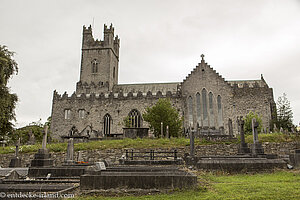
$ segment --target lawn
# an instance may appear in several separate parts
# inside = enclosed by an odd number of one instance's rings
[[[77,200],[86,199],[90,200],[92,199],[115,200],[128,200],[132,199],[143,200],[152,200],[185,199],[189,200],[198,199],[237,199],[251,199],[255,200],[270,199],[274,200],[287,199],[300,199],[300,171],[278,171],[274,173],[248,174],[229,175],[225,174],[217,174],[198,172],[198,178],[199,186],[197,189],[191,190],[179,191],[167,194],[149,195],[143,196],[105,197],[101,196],[97,197],[93,196],[85,197],[76,197]]]
[[[144,139],[127,139],[129,138],[118,140],[107,140],[93,141],[82,143],[77,143],[74,145],[75,151],[83,150],[104,149],[116,149],[131,148],[135,149],[148,148],[172,148],[189,146],[189,138],[178,137],[180,138],[175,138],[167,139],[163,138],[155,139],[146,138]],[[289,135],[281,133],[274,133],[270,134],[259,134],[259,142],[287,142],[300,141],[300,135]],[[52,152],[65,152],[67,148],[67,143],[52,143],[47,145],[47,148]],[[222,143],[224,144],[239,143],[239,137],[237,140],[229,141],[215,141],[217,142],[195,139],[195,145],[203,145],[218,144]],[[37,144],[33,145],[22,145],[20,149],[20,153],[35,153],[40,147],[41,149],[41,144]],[[6,147],[0,147],[0,154],[15,153],[15,146],[8,146]],[[251,143],[253,140],[252,135],[246,135],[246,142]]]

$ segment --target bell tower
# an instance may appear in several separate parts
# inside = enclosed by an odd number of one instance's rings
[[[82,48],[81,66],[80,69],[80,79],[76,87],[76,94],[86,93],[87,94],[94,93],[98,94],[102,92],[107,92],[112,91],[113,86],[118,84],[118,72],[119,54],[120,40],[118,36],[114,36],[114,28],[111,24],[108,28],[104,23],[104,39],[99,41],[94,39],[92,33],[92,29],[90,25],[87,29],[84,25],[83,27]]]

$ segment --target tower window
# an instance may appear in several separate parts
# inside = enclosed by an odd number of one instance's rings
[[[113,78],[115,78],[115,66],[113,69]]]
[[[71,110],[69,109],[65,109],[64,115],[65,113],[65,119],[70,119],[71,115]]]
[[[95,58],[92,62],[92,73],[98,73],[98,62]]]
[[[83,109],[81,109],[78,111],[79,115],[80,120],[81,119],[85,118],[85,110]]]

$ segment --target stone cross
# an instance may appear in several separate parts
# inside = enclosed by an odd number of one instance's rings
[[[189,131],[190,131],[190,156],[193,157],[194,157],[195,151],[194,140],[195,134],[195,132],[192,127]]]
[[[167,124],[166,129],[166,138],[169,138],[169,126]]]
[[[204,54],[201,54],[202,61],[203,59],[204,61],[204,56],[205,58]]]
[[[71,138],[68,140],[67,153],[67,162],[73,162],[74,160],[74,143],[73,138]]]
[[[42,149],[46,150],[47,148],[46,147],[47,143],[47,139],[48,125],[45,125],[45,127],[44,132],[45,132],[43,137],[42,144]]]
[[[161,137],[163,137],[163,122],[161,122]]]
[[[242,145],[246,143],[245,140],[244,125],[245,122],[244,121],[242,116],[240,116],[239,123],[240,134],[241,140]]]
[[[20,142],[20,138],[19,138],[16,144],[15,158],[16,157],[20,156],[19,155],[19,150]]]
[[[229,135],[232,136],[233,136],[233,130],[232,121],[229,117],[228,122]]]
[[[253,138],[253,142],[254,144],[259,143],[258,138],[258,129],[257,131],[259,124],[254,117],[252,120],[252,126]]]

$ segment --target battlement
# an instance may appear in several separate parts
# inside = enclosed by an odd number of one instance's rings
[[[56,101],[71,100],[69,101],[84,100],[100,100],[98,101],[105,100],[124,100],[129,99],[127,100],[136,99],[140,99],[144,98],[149,99],[170,98],[179,98],[181,97],[181,93],[179,91],[175,92],[167,91],[169,92],[164,93],[160,91],[153,93],[150,91],[146,92],[148,93],[140,92],[141,91],[132,93],[134,92],[125,93],[121,92],[117,93],[111,92],[105,92],[107,93],[102,92],[99,94],[95,93],[85,94],[84,93],[80,94],[76,94],[75,92],[71,95],[69,96],[66,91],[63,95],[59,94],[56,90],[53,93],[53,100]]]
[[[91,24],[89,27],[83,26],[83,36],[82,49],[85,50],[96,49],[111,48],[114,52],[117,57],[119,56],[119,54],[120,40],[118,36],[114,36],[114,28],[111,23],[109,29],[104,23],[104,39],[102,40],[94,39]]]
[[[242,80],[240,81],[228,81],[229,84],[234,88],[268,88],[268,85],[262,80]]]
[[[111,23],[109,28],[108,29],[106,24],[104,24],[104,33],[110,33],[114,34],[114,28],[112,24],[113,23]]]

